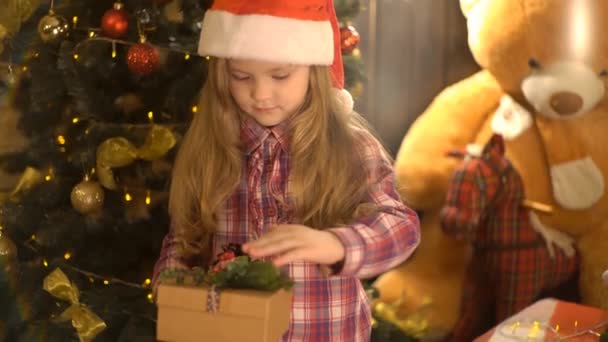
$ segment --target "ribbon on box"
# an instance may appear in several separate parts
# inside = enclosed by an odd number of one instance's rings
[[[219,310],[219,306],[220,294],[219,290],[216,285],[212,285],[209,289],[208,291],[207,300],[207,311],[211,313],[217,313]]]

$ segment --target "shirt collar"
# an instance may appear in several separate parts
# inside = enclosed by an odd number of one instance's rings
[[[241,121],[240,135],[246,154],[249,155],[263,143],[266,138],[271,134],[276,138],[281,148],[287,153],[289,146],[289,139],[287,131],[289,125],[290,119],[286,119],[277,125],[272,127],[266,127],[261,125],[254,119],[246,115],[243,115]]]

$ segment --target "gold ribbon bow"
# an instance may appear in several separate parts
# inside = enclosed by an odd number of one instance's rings
[[[10,193],[6,192],[0,192],[0,201],[12,199],[21,192],[26,191],[30,189],[43,181],[44,177],[40,171],[36,169],[31,167],[27,167],[21,175],[17,183],[14,188]]]
[[[62,313],[57,319],[59,321],[67,321],[71,320],[73,326],[76,330],[81,342],[87,342],[91,341],[106,328],[105,322],[98,316],[85,306],[79,303],[79,298],[80,294],[78,289],[59,268],[57,268],[45,278],[43,284],[43,288],[48,292],[55,297],[69,302],[72,305]]]
[[[0,2],[0,53],[2,52],[4,47],[3,40],[9,36],[16,34],[19,30],[22,22],[26,21],[40,5],[41,1],[39,0],[4,0]]]
[[[111,168],[122,167],[129,165],[139,158],[144,160],[151,161],[161,158],[176,144],[176,139],[173,133],[167,128],[160,125],[154,125],[151,129],[146,138],[144,145],[139,148],[135,147],[130,141],[123,137],[116,137],[105,140],[97,149],[97,175],[100,183],[107,189],[114,190],[118,188]]]

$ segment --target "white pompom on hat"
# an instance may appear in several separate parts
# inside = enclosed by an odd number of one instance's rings
[[[302,65],[330,65],[332,82],[338,102],[346,112],[352,111],[354,104],[352,96],[344,87],[344,74],[341,51],[339,26],[332,0],[215,0],[211,8],[206,12],[203,22],[198,51],[199,55],[226,58],[252,59],[278,63],[286,63]]]

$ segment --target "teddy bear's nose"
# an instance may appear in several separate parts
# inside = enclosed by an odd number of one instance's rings
[[[553,110],[560,115],[564,115],[564,116],[573,114],[577,112],[582,108],[583,102],[582,97],[575,93],[566,91],[561,91],[563,92],[558,92],[552,95],[550,99],[550,105]]]

